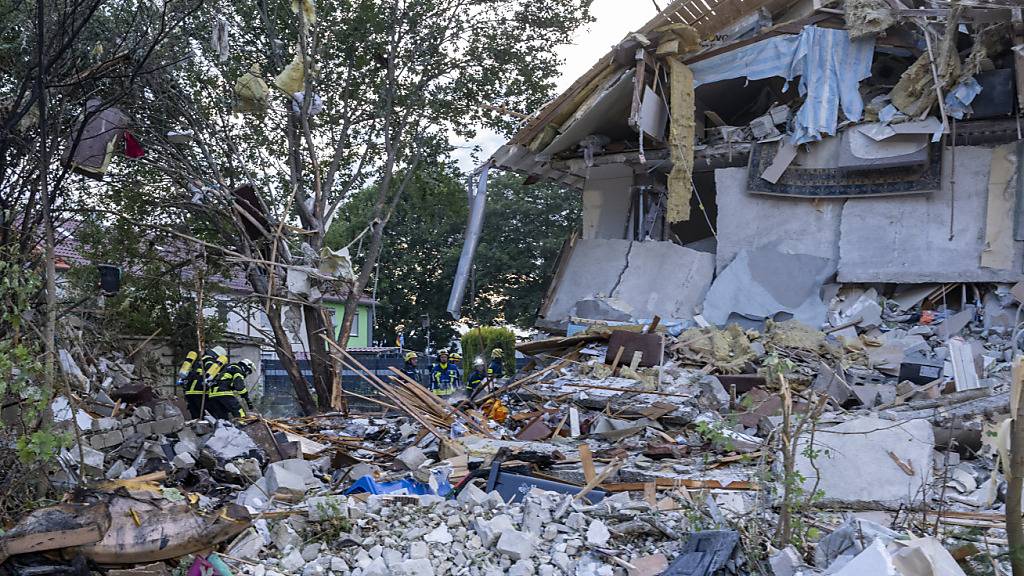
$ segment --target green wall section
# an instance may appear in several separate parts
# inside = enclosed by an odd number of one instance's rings
[[[354,322],[354,326],[358,323],[358,334],[351,337],[349,341],[349,347],[354,348],[369,347],[371,342],[372,332],[370,328],[370,312],[369,307],[362,305],[357,305],[357,316]],[[340,303],[326,303],[325,305],[333,310],[334,329],[336,339],[340,333],[340,325],[344,316],[345,306]]]

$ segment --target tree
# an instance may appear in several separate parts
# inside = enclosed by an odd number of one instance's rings
[[[475,270],[466,307],[473,321],[480,324],[504,323],[525,328],[532,326],[551,278],[554,263],[565,240],[580,226],[582,199],[578,192],[550,184],[522,185],[522,176],[506,173],[493,179],[488,188],[488,203],[485,226],[475,260]]]
[[[397,339],[399,326],[406,326],[408,348],[426,349],[425,331],[419,328],[421,315],[430,315],[432,342],[442,348],[456,337],[455,324],[444,311],[460,254],[467,216],[466,178],[451,166],[429,166],[420,168],[385,235],[385,247],[379,262],[379,280],[375,293],[382,311],[377,320],[378,331],[388,342]],[[549,184],[524,186],[520,175],[493,173],[489,186],[485,228],[475,261],[474,280],[465,309],[467,321],[479,325],[498,323],[526,328],[531,327],[550,280],[553,264],[565,239],[579,225],[581,202],[578,193]],[[356,239],[367,216],[365,197],[374,195],[374,190],[363,190],[354,196],[345,214],[336,222],[329,235],[327,244],[336,249]]]
[[[320,267],[328,228],[352,193],[372,187],[374,195],[363,199],[371,206],[361,227],[366,235],[358,273],[344,289],[349,294],[338,343],[346,345],[358,299],[369,287],[384,245],[384,233],[420,165],[447,156],[450,136],[470,137],[481,126],[510,130],[512,123],[492,110],[492,103],[512,109],[535,109],[549,97],[557,61],[551,48],[569,40],[571,32],[588,19],[588,0],[417,0],[336,0],[315,5],[309,0],[278,4],[259,0],[242,0],[204,5],[205,23],[222,21],[232,33],[231,53],[223,62],[212,48],[184,36],[179,46],[189,59],[148,83],[148,98],[133,108],[150,153],[133,177],[152,183],[143,193],[154,208],[147,219],[160,226],[185,219],[194,235],[212,239],[245,267],[252,289],[265,298],[278,352],[305,412],[340,407],[339,368],[322,339],[331,338],[330,321],[317,301],[285,291],[287,271]],[[304,319],[316,398],[311,397],[280,319],[285,306],[298,306]],[[267,79],[259,68],[278,75],[269,94],[244,102],[258,111],[241,119],[228,113],[227,104],[233,97],[237,106],[242,95],[231,91],[240,77],[257,83]],[[191,130],[194,139],[186,146],[166,136],[170,128]],[[245,201],[231,192],[243,184],[252,184],[254,196]],[[189,37],[205,37],[209,30],[197,20],[189,30]],[[338,288],[314,276],[312,286],[321,291]]]
[[[45,410],[59,381],[55,370],[58,303],[54,261],[58,242],[53,230],[91,190],[60,160],[65,154],[74,155],[82,145],[83,127],[94,117],[140,92],[143,78],[179,60],[180,54],[165,49],[169,37],[202,5],[201,0],[170,0],[162,3],[128,2],[121,0],[0,0],[0,263],[4,297],[0,299],[0,382],[0,396],[6,403],[13,397],[20,408],[21,427],[18,445],[37,457],[27,475],[44,474],[53,463],[54,444]],[[5,494],[20,491],[8,480],[21,474],[0,454],[5,473],[0,475]],[[22,403],[18,386],[32,389],[33,406]],[[96,100],[87,110],[86,100]]]

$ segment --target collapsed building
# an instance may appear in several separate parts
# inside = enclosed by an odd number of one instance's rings
[[[1013,284],[1023,277],[1019,112],[1024,63],[1020,9],[1005,1],[970,4],[859,0],[845,2],[750,0],[713,2],[678,1],[620,43],[564,93],[529,118],[511,140],[491,157],[491,166],[521,173],[531,182],[554,181],[583,196],[582,231],[567,242],[537,324],[544,329],[565,329],[573,317],[607,320],[652,319],[687,322],[698,315],[711,324],[793,318],[818,327],[825,322],[826,284]]]
[[[978,6],[849,0],[838,5],[790,0],[677,1],[623,42],[564,94],[531,118],[482,171],[451,308],[457,310],[486,200],[486,175],[492,166],[563,184],[584,197],[583,231],[567,242],[538,323],[557,335],[518,344],[529,366],[479,397],[447,402],[393,368],[383,375],[338,349],[338,362],[370,384],[377,411],[306,418],[185,421],[180,404],[134,373],[132,353],[109,360],[85,344],[61,357],[74,389],[52,406],[57,420],[77,435],[77,444],[61,451],[55,482],[77,488],[59,505],[34,511],[0,538],[0,572],[84,574],[101,570],[116,576],[181,574],[322,575],[723,575],[953,576],[1002,569],[1008,554],[1010,398],[1024,380],[1018,337],[1022,258],[1020,147],[1021,10],[990,1]],[[799,532],[773,534],[789,521],[802,523]]]

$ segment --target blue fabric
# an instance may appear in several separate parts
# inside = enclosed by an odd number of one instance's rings
[[[950,115],[959,120],[963,119],[966,113],[971,111],[970,105],[983,90],[982,86],[977,81],[973,76],[955,86],[946,96],[945,101],[946,112]]]
[[[691,65],[694,76],[695,87],[723,80],[746,77],[749,81],[778,76],[790,80],[800,76],[799,90],[805,101],[794,119],[794,129],[790,135],[792,143],[797,144],[820,140],[823,134],[836,135],[840,104],[847,119],[858,122],[863,118],[864,104],[859,91],[859,82],[870,76],[874,50],[874,38],[851,41],[847,31],[806,26],[799,35],[773,37]]]
[[[351,486],[342,493],[346,495],[365,492],[372,494],[389,494],[404,491],[410,495],[429,495],[446,496],[452,492],[452,487],[445,473],[439,469],[432,473],[438,487],[436,494],[429,485],[408,478],[391,482],[377,482],[372,476],[368,475],[361,477]]]

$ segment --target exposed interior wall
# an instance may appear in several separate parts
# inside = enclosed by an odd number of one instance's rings
[[[981,265],[985,245],[989,190],[989,176],[994,150],[989,147],[957,147],[955,154],[948,148],[944,150],[942,189],[928,194],[829,200],[792,199],[751,194],[747,192],[747,168],[728,168],[715,171],[718,209],[718,247],[716,261],[719,273],[733,260],[738,252],[774,243],[781,252],[826,257],[838,262],[838,281],[846,283],[1014,282],[1024,278],[1024,242],[1013,241],[1011,269],[986,268]],[[954,169],[956,176],[955,192],[951,182]]]
[[[577,243],[554,288],[543,324],[549,326],[564,324],[574,314],[577,303],[583,300],[611,300],[612,306],[638,319],[649,318],[658,315],[665,319],[691,319],[695,306],[702,302],[713,278],[715,256],[679,246],[675,243],[654,241],[634,242],[618,239],[582,239]]]
[[[623,164],[591,168],[583,193],[583,221],[582,238],[586,240],[598,238],[611,239],[624,239],[626,230],[634,176],[632,168]]]
[[[932,194],[849,200],[843,209],[838,280],[842,282],[888,282],[911,283],[942,282],[1015,282],[1024,277],[1024,242],[1014,242],[1012,270],[1000,270],[981,267],[981,258],[985,242],[989,176],[993,155],[993,148],[960,146],[955,151],[955,191],[951,183],[954,166],[952,149],[944,150],[942,189]]]
[[[715,171],[718,211],[718,248],[716,258],[716,268],[719,273],[744,249],[753,249],[773,243],[780,252],[792,254],[806,254],[839,260],[839,244],[840,218],[845,200],[820,200],[794,199],[751,194],[747,190],[748,168],[727,168]]]

